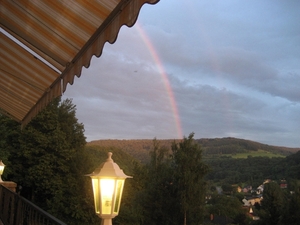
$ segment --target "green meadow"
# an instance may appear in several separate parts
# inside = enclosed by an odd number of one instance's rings
[[[251,151],[243,153],[230,154],[226,154],[226,156],[231,156],[233,158],[248,158],[248,156],[255,157],[268,157],[270,158],[275,157],[279,157],[284,158],[286,157],[280,154],[274,153],[273,153],[263,150],[259,150],[257,151]],[[224,153],[223,156],[225,155]]]

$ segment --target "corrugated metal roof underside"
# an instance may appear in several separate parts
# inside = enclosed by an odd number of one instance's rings
[[[67,0],[54,1],[42,0],[38,1],[30,0],[0,0],[1,26],[0,40],[1,44],[0,53],[0,112],[4,113],[25,125],[54,98],[60,96],[66,89],[68,83],[73,84],[75,74],[80,78],[82,66],[89,67],[93,55],[100,56],[105,42],[114,42],[122,25],[133,26],[136,20],[141,7],[144,3],[155,4],[160,0],[99,0],[89,1],[79,0],[75,1]]]

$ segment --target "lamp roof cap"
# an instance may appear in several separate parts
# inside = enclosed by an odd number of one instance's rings
[[[5,166],[5,165],[2,161],[1,159],[0,161],[0,166]]]
[[[113,178],[132,178],[131,176],[127,176],[119,166],[113,161],[112,156],[112,152],[108,152],[108,157],[106,161],[107,162],[102,163],[99,167],[95,169],[95,171],[90,174],[86,175],[89,176],[94,177]]]

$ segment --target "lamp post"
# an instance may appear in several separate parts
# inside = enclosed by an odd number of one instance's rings
[[[0,182],[4,182],[3,181],[1,177],[3,173],[5,166],[5,165],[2,161],[1,159],[0,161]]]
[[[133,178],[126,175],[119,167],[111,158],[112,154],[113,153],[109,152],[107,160],[103,163],[92,173],[87,175],[91,177],[93,189],[95,209],[96,214],[102,219],[102,225],[112,225],[112,218],[118,215],[119,210],[120,206],[124,183],[126,178]]]

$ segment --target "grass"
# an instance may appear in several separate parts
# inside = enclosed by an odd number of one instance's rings
[[[233,158],[247,158],[248,156],[257,157],[270,157],[268,158],[276,157],[280,157],[284,158],[285,156],[279,154],[273,153],[263,150],[260,150],[256,151],[251,151],[244,153],[228,154],[226,154],[226,156],[231,156]],[[225,154],[223,155],[224,157],[225,155]]]

